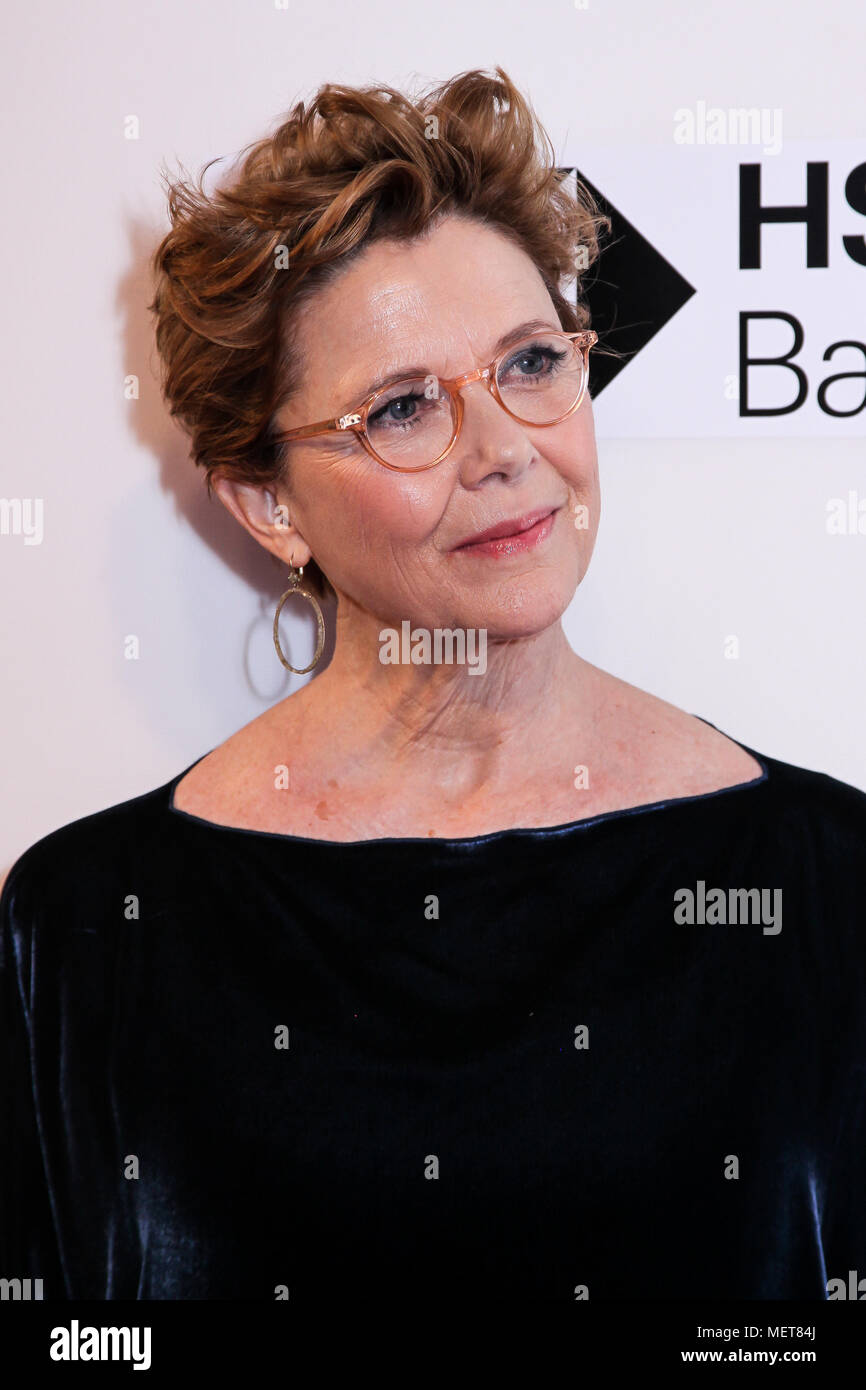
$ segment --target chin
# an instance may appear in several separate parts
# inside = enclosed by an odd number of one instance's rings
[[[487,629],[489,641],[536,637],[560,620],[571,602],[576,586],[566,586],[560,582],[537,587],[525,584],[504,592],[500,590],[493,601],[478,613],[474,626]]]

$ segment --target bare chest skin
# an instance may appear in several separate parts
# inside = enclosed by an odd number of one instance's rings
[[[448,797],[440,788],[429,789],[411,767],[357,769],[345,776],[329,762],[327,751],[305,746],[299,758],[286,762],[286,737],[275,740],[272,722],[265,715],[244,728],[200,761],[175,787],[174,809],[220,825],[314,839],[345,842],[381,838],[468,838],[514,828],[537,828],[566,824],[633,807],[720,790],[759,778],[762,768],[741,746],[701,721],[652,696],[637,692],[640,697],[622,706],[591,747],[568,739],[547,754],[536,778],[494,792],[483,786],[470,795]]]

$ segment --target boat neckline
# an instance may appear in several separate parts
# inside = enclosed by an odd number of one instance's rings
[[[515,837],[538,839],[584,831],[606,823],[656,811],[708,801],[763,785],[769,780],[769,761],[755,750],[731,738],[732,742],[752,756],[762,769],[760,776],[706,792],[669,798],[618,809],[550,826],[510,827],[473,836],[455,837],[420,836],[386,836],[355,840],[334,840],[218,823],[177,808],[174,803],[174,793],[183,777],[215,749],[208,750],[167,783],[167,810],[172,815],[222,835],[240,835],[312,846],[343,848],[422,844],[440,847],[452,846],[457,848]],[[692,716],[700,719],[725,737],[731,737],[701,716]]]

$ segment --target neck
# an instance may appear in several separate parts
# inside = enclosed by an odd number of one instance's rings
[[[343,770],[390,769],[432,792],[463,797],[483,787],[498,791],[535,778],[570,758],[576,729],[590,734],[598,706],[597,669],[581,659],[570,646],[559,621],[528,637],[499,640],[486,636],[485,665],[451,662],[404,663],[400,658],[412,652],[411,630],[396,629],[395,664],[380,661],[382,623],[340,599],[335,652],[329,667],[312,683],[303,714],[306,729]],[[478,647],[466,646],[478,657]]]

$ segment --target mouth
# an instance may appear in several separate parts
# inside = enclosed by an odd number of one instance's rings
[[[498,524],[474,535],[454,548],[454,553],[497,556],[521,553],[544,541],[552,530],[560,506],[539,508],[516,518]]]

